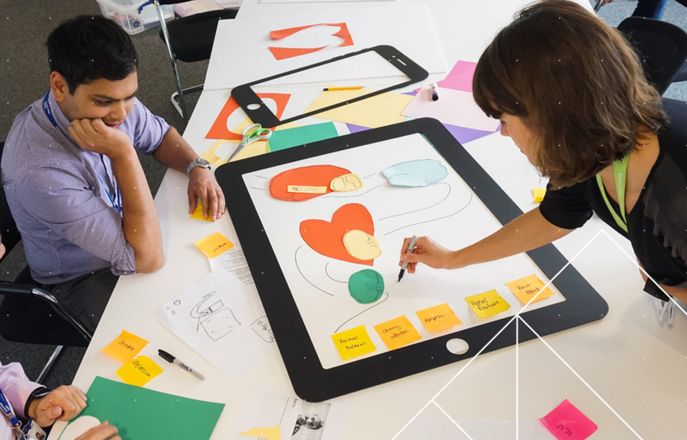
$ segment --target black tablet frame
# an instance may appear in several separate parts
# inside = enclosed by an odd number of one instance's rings
[[[327,369],[322,367],[310,337],[243,179],[244,174],[308,158],[322,156],[342,150],[380,142],[417,133],[422,134],[453,168],[503,225],[522,214],[518,207],[438,120],[422,118],[322,141],[225,164],[216,171],[217,179],[227,197],[227,206],[242,246],[286,368],[296,394],[307,401],[318,402],[475,356],[487,343],[486,353],[515,343],[515,325],[509,325],[490,343],[491,339],[515,317],[510,316],[404,347]],[[527,253],[533,261],[567,300],[525,312],[521,315],[539,335],[546,335],[598,320],[608,313],[608,304],[571,264],[561,271],[569,262],[552,244]],[[454,337],[468,341],[469,351],[459,355],[449,353],[445,343]],[[520,326],[520,342],[532,339],[537,336],[524,326]]]

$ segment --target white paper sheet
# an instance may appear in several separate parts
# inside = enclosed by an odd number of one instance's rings
[[[424,4],[393,3],[371,8],[367,5],[350,4],[344,9],[324,8],[320,11],[292,16],[269,16],[219,21],[205,84],[205,90],[231,88],[258,79],[284,72],[366,48],[382,44],[393,46],[431,73],[447,72],[447,68],[440,42],[437,37],[432,20]],[[328,44],[331,40],[320,41],[321,34],[314,28],[308,31],[314,41],[301,41],[302,36],[295,34],[282,40],[274,41],[269,38],[269,33],[275,30],[322,23],[335,23],[346,22],[353,40],[353,45],[344,47],[329,46],[322,50],[309,54],[277,61],[269,51],[268,46],[292,47],[290,40],[297,39],[305,47],[318,47]],[[354,71],[349,76],[353,79],[365,79]]]

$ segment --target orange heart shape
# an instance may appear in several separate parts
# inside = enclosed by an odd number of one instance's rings
[[[313,219],[305,220],[300,223],[299,231],[304,241],[315,251],[322,255],[344,261],[373,266],[373,260],[360,260],[350,255],[344,246],[343,237],[349,230],[362,230],[370,235],[374,235],[374,226],[372,218],[368,210],[361,204],[353,203],[342,206],[334,213],[330,222],[325,220]]]

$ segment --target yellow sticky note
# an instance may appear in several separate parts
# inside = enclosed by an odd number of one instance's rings
[[[479,318],[488,318],[501,312],[508,310],[510,306],[503,297],[502,298],[495,289],[467,297],[466,296],[465,300]]]
[[[544,188],[534,188],[532,189],[533,201],[538,203],[542,202],[546,193],[546,189]]]
[[[279,426],[275,427],[262,427],[254,428],[250,430],[240,433],[239,435],[251,437],[256,437],[260,440],[281,440],[281,436],[280,427]]]
[[[376,350],[375,346],[371,340],[366,330],[364,325],[363,325],[332,335],[331,337],[342,359],[347,360],[367,354]]]
[[[214,258],[229,250],[235,246],[226,236],[219,232],[217,232],[195,242],[195,246],[209,258]]]
[[[374,327],[377,332],[389,350],[396,349],[421,339],[421,336],[406,316],[400,316],[392,320],[379,324]]]
[[[518,299],[521,303],[526,304],[534,297],[537,296],[532,302],[540,301],[553,295],[554,292],[548,287],[544,288],[544,283],[535,274],[506,283],[507,286]]]
[[[191,218],[211,222],[213,222],[213,220],[204,216],[202,202],[198,199],[196,209],[190,214]]]
[[[124,365],[116,371],[117,376],[121,378],[123,382],[131,385],[142,386],[161,373],[163,370],[160,366],[147,356],[141,355],[134,359],[129,363]]]
[[[401,113],[414,97],[412,96],[392,92],[379,95],[314,115],[318,118],[348,123],[361,126],[375,128],[401,122],[406,119]],[[362,89],[358,90],[327,92],[323,92],[310,106],[307,111],[308,112],[358,97],[371,92],[368,90]]]
[[[287,192],[292,193],[296,193],[319,194],[325,194],[329,188],[325,186],[317,186],[295,185],[287,185]]]
[[[427,331],[432,332],[440,332],[459,325],[462,323],[455,313],[448,304],[444,303],[436,306],[417,311],[416,314]]]
[[[123,329],[119,336],[101,350],[102,353],[122,363],[128,362],[132,359],[147,345],[148,341]]]

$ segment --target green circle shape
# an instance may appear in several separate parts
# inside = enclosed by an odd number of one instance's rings
[[[378,300],[384,291],[384,281],[382,276],[377,271],[370,269],[365,269],[355,273],[349,278],[348,287],[351,297],[359,303],[364,304],[369,304]]]

